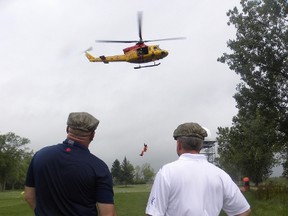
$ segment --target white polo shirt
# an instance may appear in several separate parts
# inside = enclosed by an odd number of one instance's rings
[[[200,154],[191,154],[185,153],[180,156],[179,159],[162,167],[157,174],[149,197],[146,209],[146,214],[157,216],[218,216],[222,208],[228,215],[236,215],[244,212],[248,210],[250,206],[241,192],[239,188],[233,181],[228,174],[214,165],[208,162],[205,156]]]

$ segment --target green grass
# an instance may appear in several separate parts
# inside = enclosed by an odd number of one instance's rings
[[[115,197],[115,203],[117,214],[119,216],[141,216],[145,215],[145,210],[151,186],[147,185],[130,185],[126,187],[122,186],[114,187]],[[251,216],[288,216],[288,199],[280,201],[277,199],[271,199],[267,200],[263,199],[257,199],[255,191],[251,190],[252,191],[245,192],[244,194],[251,206],[252,211]],[[10,191],[6,192],[0,192],[0,215],[7,216],[33,216],[33,213],[21,196],[21,191]],[[226,214],[222,213],[219,215],[223,216]]]
[[[276,199],[266,200],[260,200],[256,199],[256,196],[255,191],[247,191],[249,192],[245,192],[244,195],[248,201],[251,207],[252,212],[251,215],[252,216],[288,216],[288,202],[280,202]],[[220,216],[222,216],[226,215],[225,213],[221,212]]]
[[[129,186],[125,187],[121,186],[114,187],[115,197],[115,203],[117,214],[119,216],[141,216],[145,215],[145,210],[149,195],[151,187],[150,185],[132,185],[134,186]]]
[[[3,216],[32,216],[34,215],[32,211],[29,207],[27,203],[23,200],[23,198],[21,194],[22,191],[8,191],[6,192],[0,192],[0,215]]]

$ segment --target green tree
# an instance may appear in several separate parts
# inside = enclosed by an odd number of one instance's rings
[[[144,184],[152,181],[154,176],[155,175],[154,170],[150,165],[151,164],[146,163],[141,166],[136,166],[134,170],[134,183],[139,184]]]
[[[18,163],[17,163],[12,171],[10,176],[8,178],[7,184],[12,190],[17,189],[23,188],[26,177],[26,173],[33,155],[34,154],[33,151],[29,151],[29,150],[25,148],[25,150],[22,150]]]
[[[5,191],[8,181],[12,186],[18,181],[24,181],[28,164],[27,161],[32,157],[33,151],[29,152],[25,145],[30,143],[30,140],[26,138],[22,138],[14,133],[10,132],[0,136],[0,181],[1,191]]]
[[[219,166],[225,170],[226,172],[230,174],[231,178],[235,180],[235,181],[239,181],[241,178],[241,167],[239,167],[238,163],[239,161],[238,156],[239,158],[241,152],[243,152],[241,148],[241,150],[237,149],[237,146],[234,145],[238,143],[238,142],[233,135],[233,128],[229,128],[227,127],[223,128],[219,127],[218,130],[217,135],[218,135],[217,139],[218,145],[218,153],[220,157],[219,157],[217,162]]]
[[[119,184],[121,181],[121,169],[120,162],[117,158],[113,163],[111,168],[111,172],[113,179],[113,183],[115,184]]]
[[[284,163],[282,164],[283,166],[284,171],[283,172],[283,177],[284,175],[287,179],[288,173],[288,158],[286,158]],[[288,153],[286,153],[287,154],[288,156]]]
[[[126,157],[125,157],[121,164],[121,181],[126,187],[128,183],[129,184],[132,184],[133,182],[134,174],[133,176],[134,169],[133,165],[128,161]]]
[[[237,7],[227,13],[229,20],[228,24],[236,26],[236,39],[228,41],[227,45],[233,53],[229,54],[225,53],[217,60],[226,64],[240,76],[242,81],[237,87],[237,92],[234,96],[239,110],[238,115],[232,120],[241,138],[249,137],[250,139],[254,139],[249,132],[257,129],[261,131],[263,125],[266,133],[262,140],[263,148],[262,154],[267,151],[278,152],[282,152],[286,160],[283,164],[287,164],[288,154],[288,113],[287,111],[288,105],[288,27],[287,22],[288,8],[287,0],[241,0],[242,11],[239,11]],[[260,143],[260,134],[257,134],[257,143]],[[284,165],[284,173],[288,173],[287,169]],[[269,142],[270,149],[265,148],[269,145],[265,142]],[[265,153],[267,158],[271,157]],[[253,126],[248,126],[250,122]],[[263,124],[268,123],[267,127]],[[267,164],[267,173],[269,168]],[[272,142],[271,137],[274,139]],[[257,149],[262,147],[258,146]]]
[[[135,184],[139,184],[144,183],[143,180],[142,174],[140,166],[137,165],[134,169],[134,182]]]
[[[152,180],[154,176],[154,170],[155,169],[151,168],[150,164],[146,163],[144,164],[143,164],[141,169],[143,177],[144,182],[147,183],[151,181],[152,181]]]
[[[245,176],[249,176],[252,181],[257,185],[271,175],[271,171],[276,162],[274,155],[272,150],[275,138],[273,135],[274,128],[271,128],[268,121],[261,116],[256,114],[249,119],[245,119],[242,123],[240,118],[236,121],[240,124],[234,123],[233,127],[229,128],[218,128],[219,134],[218,143],[219,147],[218,151],[220,155],[220,164],[224,167],[227,172],[232,172],[233,176],[238,178]]]

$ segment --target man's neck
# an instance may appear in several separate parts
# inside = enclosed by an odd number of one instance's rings
[[[185,150],[184,152],[184,150],[180,152],[179,156],[185,153],[194,154],[199,154],[199,152],[195,150]]]
[[[67,139],[73,140],[74,141],[86,147],[87,148],[89,147],[90,141],[88,138],[89,137],[83,137],[75,136],[74,134],[70,133],[67,134]]]

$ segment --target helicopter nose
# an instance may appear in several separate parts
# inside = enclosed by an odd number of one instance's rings
[[[161,53],[162,56],[165,57],[168,55],[168,51],[164,50],[162,50]]]

